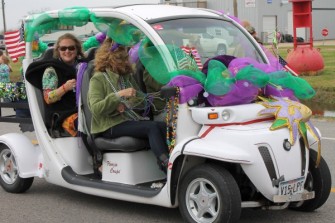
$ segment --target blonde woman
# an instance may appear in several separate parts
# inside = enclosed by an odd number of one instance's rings
[[[139,90],[132,75],[133,71],[128,58],[127,48],[112,41],[112,39],[107,38],[98,50],[95,56],[95,71],[93,76],[90,81],[88,95],[88,101],[89,107],[92,113],[91,134],[99,134],[106,138],[117,138],[123,136],[129,136],[137,138],[148,139],[151,149],[157,158],[162,170],[166,173],[168,162],[168,149],[166,143],[166,126],[164,122],[152,121],[143,121],[134,109],[143,95]]]

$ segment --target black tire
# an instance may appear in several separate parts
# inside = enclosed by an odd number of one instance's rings
[[[10,149],[6,146],[2,145],[0,145],[0,184],[3,188],[6,191],[12,193],[22,193],[26,191],[30,188],[32,184],[34,179],[33,177],[29,178],[21,178],[19,175],[19,171],[17,165],[16,160],[13,154]]]
[[[207,164],[202,165],[192,169],[186,173],[180,184],[178,193],[179,209],[183,219],[187,222],[202,222],[200,223],[209,222],[236,222],[239,220],[241,212],[241,198],[238,186],[235,180],[227,170],[219,166]],[[200,191],[204,192],[199,196]]]
[[[311,149],[310,150],[309,168],[305,185],[305,189],[309,191],[315,191],[315,198],[310,200],[306,200],[296,207],[291,207],[293,210],[309,212],[313,211],[322,206],[327,200],[329,196],[331,189],[331,176],[330,171],[327,164],[323,158],[321,157],[320,163],[318,167],[316,167],[317,152]]]
[[[221,44],[219,46],[218,44],[217,51],[217,55],[226,55],[227,53],[227,49],[225,45]]]

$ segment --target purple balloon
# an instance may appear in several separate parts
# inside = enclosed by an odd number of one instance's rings
[[[199,81],[195,79],[192,77],[191,77],[184,75],[179,75],[177,76],[176,76],[172,79],[171,80],[168,84],[168,86],[176,86],[181,87],[197,84],[199,83]]]
[[[299,101],[295,96],[293,90],[287,88],[279,89],[271,85],[267,85],[264,89],[264,95],[269,97],[270,96],[282,97],[286,97],[294,101]]]
[[[137,63],[139,59],[138,52],[139,48],[141,44],[141,42],[140,42],[136,44],[132,47],[131,48],[128,53],[129,54],[130,62],[133,63]]]
[[[101,44],[102,44],[106,37],[106,34],[102,32],[100,32],[96,34],[95,37],[97,41]]]
[[[226,94],[221,96],[218,96],[210,94],[207,98],[208,103],[212,106],[223,106],[234,105],[245,104],[249,103],[253,101],[257,98],[259,91],[259,89],[255,86],[250,83],[250,82],[242,80],[238,80],[233,86],[232,84],[232,90],[230,91]]]
[[[175,86],[180,88],[179,99],[180,104],[182,104],[197,96],[203,89],[203,87],[201,83],[195,79],[191,77],[183,75],[180,75],[175,77],[166,85],[171,86]]]
[[[198,84],[191,85],[183,87],[180,88],[179,99],[180,104],[186,103],[187,102],[198,95],[203,89],[203,88],[202,84],[198,83]]]

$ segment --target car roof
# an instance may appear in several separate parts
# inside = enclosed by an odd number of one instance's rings
[[[179,6],[169,5],[139,4],[137,5],[131,5],[111,7],[96,7],[88,8],[92,13],[97,13],[101,16],[105,15],[107,16],[110,12],[117,13],[125,15],[134,15],[138,17],[147,22],[151,20],[158,20],[170,17],[201,17],[224,18],[228,18],[221,13],[217,11],[203,8],[191,8]],[[45,12],[45,13],[52,18],[58,18],[60,10],[53,10]],[[28,21],[37,17],[33,15],[29,15],[31,16],[26,17],[25,21]]]
[[[182,16],[209,16],[220,17],[220,16],[219,12],[215,13],[215,11],[210,10],[206,9],[194,8],[190,8],[178,6],[170,5],[131,5],[127,6],[121,6],[116,8],[117,11],[134,14],[146,21],[149,20],[162,19],[160,18],[168,17],[177,16],[175,17]]]

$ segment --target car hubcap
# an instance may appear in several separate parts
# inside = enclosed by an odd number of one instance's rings
[[[5,149],[1,151],[0,156],[0,175],[4,182],[8,184],[12,184],[16,181],[18,174],[17,167],[14,156],[13,155],[9,149]]]
[[[220,207],[220,201],[218,193],[214,185],[209,181],[203,178],[199,178],[192,181],[189,185],[187,189],[186,196],[186,203],[188,211],[192,217],[196,222],[202,222],[206,223],[209,222],[213,222],[217,218]]]

